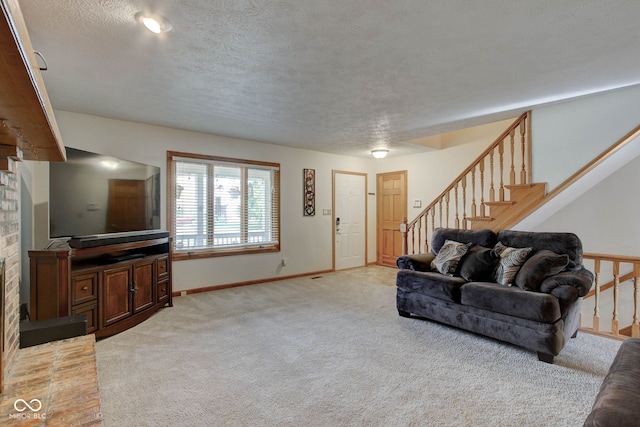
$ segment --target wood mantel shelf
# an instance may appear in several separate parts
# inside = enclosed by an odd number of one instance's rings
[[[21,149],[26,160],[54,161],[65,161],[66,155],[62,140],[44,84],[33,48],[30,41],[18,0],[0,0],[0,7],[2,14],[0,21],[0,145],[15,146]]]

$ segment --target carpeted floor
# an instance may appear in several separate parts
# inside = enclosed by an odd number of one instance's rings
[[[395,308],[395,268],[369,267],[322,275],[174,298],[175,307],[161,310],[149,320],[121,334],[99,341],[96,346],[103,415],[106,426],[539,426],[582,426],[620,342],[583,333],[569,342],[553,366],[538,361],[535,353],[436,323],[399,317]]]

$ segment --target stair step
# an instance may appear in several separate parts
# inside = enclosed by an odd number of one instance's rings
[[[546,183],[534,183],[530,184],[508,185],[504,186],[509,192],[509,200],[517,202],[523,199],[528,199],[532,197],[543,197],[546,193]]]
[[[486,222],[490,221],[495,220],[495,218],[486,216],[482,217],[481,216],[477,216],[475,217],[467,217],[466,220],[469,221]]]
[[[469,225],[468,229],[475,230],[483,228],[489,228],[488,225],[492,223],[495,219],[496,218],[486,216],[482,217],[478,216],[474,217],[467,217],[466,219]]]
[[[517,202],[511,201],[491,201],[489,202],[488,202],[483,203],[487,206],[497,206],[495,207],[502,206],[511,206],[515,204]]]
[[[529,184],[506,185],[505,188],[509,190],[510,200],[500,201],[485,202],[485,206],[489,207],[490,211],[490,216],[467,218],[471,229],[487,228],[498,230],[512,226],[518,220],[535,209],[535,208],[545,196],[546,190],[546,183],[533,183]]]
[[[492,202],[485,202],[485,206],[489,207],[489,211],[492,218],[500,218],[515,205],[516,205],[516,201],[494,201]]]
[[[521,187],[516,192],[512,192],[511,195],[516,203],[512,208],[505,211],[503,215],[495,221],[492,225],[496,229],[502,229],[511,227],[521,219],[536,209],[545,196],[546,188],[546,184],[533,184],[526,186],[518,186]]]

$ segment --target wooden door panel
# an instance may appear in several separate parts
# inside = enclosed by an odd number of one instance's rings
[[[132,315],[131,306],[130,288],[131,282],[131,264],[125,266],[104,271],[102,299],[103,303],[102,324],[102,328]]]
[[[396,258],[402,255],[402,232],[399,230],[395,230],[393,234],[393,252],[394,264]]]
[[[400,231],[400,225],[402,221],[406,216],[407,208],[406,171],[377,174],[377,177],[377,259],[377,263],[381,265],[395,266],[395,259],[402,254],[402,237]]]
[[[134,266],[134,286],[133,309],[134,313],[141,311],[155,304],[154,285],[153,279],[154,275],[154,261],[137,262]]]

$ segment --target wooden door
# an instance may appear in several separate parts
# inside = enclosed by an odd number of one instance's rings
[[[133,284],[133,309],[134,313],[141,311],[155,304],[154,283],[154,260],[147,260],[143,261],[140,261],[134,264],[133,275],[134,279]]]
[[[407,171],[394,172],[377,174],[377,191],[376,195],[377,211],[377,230],[376,234],[377,238],[377,265],[395,266],[396,258],[402,255],[402,234],[399,229],[403,219],[407,214]]]
[[[132,315],[131,302],[131,288],[132,282],[131,278],[132,270],[131,264],[127,263],[122,266],[103,271],[103,283],[101,299],[102,310],[101,327],[105,327]]]
[[[366,188],[366,175],[360,173],[334,172],[334,233],[335,237],[334,244],[334,269],[339,270],[357,267],[366,265]]]
[[[109,179],[109,188],[107,218],[107,225],[106,229],[110,232],[136,231],[146,229],[145,196],[145,180],[131,180]]]

